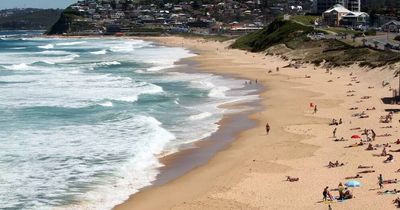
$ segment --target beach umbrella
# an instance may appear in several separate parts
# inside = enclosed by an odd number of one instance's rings
[[[357,139],[362,138],[358,135],[352,135],[351,138],[353,139]]]
[[[345,183],[345,186],[350,187],[360,187],[361,185],[362,184],[358,181],[352,180],[350,181],[349,181]]]

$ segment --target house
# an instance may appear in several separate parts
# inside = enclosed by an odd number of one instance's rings
[[[323,22],[325,25],[334,26],[339,26],[341,21],[343,17],[352,12],[350,11],[340,4],[336,4],[331,8],[322,13],[322,18]]]
[[[383,27],[381,26],[393,20],[397,20],[399,19],[395,16],[391,16],[387,15],[377,14],[373,20],[373,23],[375,27]]]
[[[344,26],[358,27],[361,26],[367,26],[369,22],[369,16],[367,13],[363,12],[349,12],[351,13],[347,13],[345,16],[344,15],[340,21],[340,24]]]
[[[400,31],[400,21],[393,20],[383,25],[382,26],[382,30],[388,32],[392,32],[399,33]]]

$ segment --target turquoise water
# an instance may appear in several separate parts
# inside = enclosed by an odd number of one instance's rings
[[[0,208],[9,209],[109,209],[140,189],[155,180],[161,165],[158,160],[161,154],[176,153],[182,146],[208,136],[219,128],[216,124],[227,110],[218,107],[218,105],[235,101],[252,100],[257,97],[249,94],[253,91],[243,89],[243,81],[225,78],[210,74],[177,72],[171,69],[179,59],[196,55],[185,49],[159,46],[147,41],[109,38],[75,39],[66,39],[31,37],[32,32],[0,32]]]

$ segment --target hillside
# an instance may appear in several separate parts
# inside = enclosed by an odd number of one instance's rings
[[[277,21],[272,22],[268,27],[261,30],[244,36],[238,39],[231,47],[235,48],[256,52],[262,51],[268,48],[277,44],[285,44],[296,41],[303,41],[308,33],[315,31],[312,27],[303,25],[292,21],[275,20]]]
[[[48,35],[60,35],[67,32],[72,31],[70,30],[77,31],[82,31],[89,30],[91,27],[84,22],[76,21],[83,18],[79,12],[73,11],[69,7],[63,11],[60,16],[58,20],[50,27],[46,33]]]
[[[57,20],[61,14],[62,10],[54,9],[33,9],[27,8],[29,9],[20,9],[0,10],[0,30],[43,30],[47,29],[53,25]]]
[[[376,67],[400,62],[400,53],[388,51],[377,50],[362,46],[357,46],[351,45],[343,41],[334,39],[312,40],[306,36],[312,32],[317,32],[311,27],[307,26],[291,21],[276,20],[267,27],[257,32],[251,33],[236,40],[230,47],[254,52],[264,52],[268,54],[279,55],[283,58],[288,59],[300,60],[306,62],[313,63],[317,65],[324,64],[328,66],[347,66],[356,63],[362,66]]]

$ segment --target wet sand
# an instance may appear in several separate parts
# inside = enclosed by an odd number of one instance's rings
[[[355,130],[356,127],[373,129],[379,136],[389,132],[391,136],[377,137],[373,144],[381,144],[395,141],[399,136],[399,115],[394,113],[392,123],[379,123],[380,116],[386,115],[385,108],[400,108],[400,105],[384,105],[380,98],[390,96],[389,86],[381,87],[382,79],[397,87],[397,78],[393,78],[393,69],[364,69],[354,66],[347,68],[338,68],[327,74],[325,69],[308,65],[298,68],[283,68],[288,62],[276,57],[250,53],[238,50],[227,49],[228,43],[224,43],[176,37],[150,38],[163,44],[190,48],[200,54],[192,60],[198,62],[202,71],[220,74],[236,75],[254,81],[256,80],[266,88],[261,94],[261,111],[251,114],[248,118],[255,121],[257,125],[239,133],[233,133],[235,140],[203,164],[192,169],[182,176],[167,182],[147,188],[134,195],[123,204],[119,205],[114,209],[302,209],[326,209],[329,203],[335,209],[390,209],[395,207],[391,201],[398,196],[393,194],[378,195],[377,177],[381,172],[386,180],[397,178],[397,153],[391,153],[396,157],[393,163],[383,163],[384,157],[373,156],[382,150],[381,146],[373,151],[365,151],[366,145],[349,148],[344,148],[359,141],[349,138],[354,134],[361,134],[360,130]],[[362,184],[361,188],[351,189],[356,198],[343,202],[322,202],[322,191],[325,186],[336,188],[339,182],[346,183],[345,177],[353,176],[365,169],[357,169],[359,165],[373,165],[374,173],[361,174],[364,178],[358,179]],[[342,118],[343,124],[337,126],[337,138],[344,137],[347,141],[335,142],[331,132],[335,126],[330,126],[331,118]],[[346,164],[342,167],[332,168],[326,167],[329,161],[337,160]],[[364,110],[369,118],[360,118],[351,116]],[[300,178],[299,182],[286,182],[286,175]],[[398,184],[387,184],[384,189],[399,189]],[[308,106],[311,102],[319,107],[317,113],[313,114],[313,109]],[[271,132],[267,136],[265,132],[265,123],[271,124]],[[400,145],[391,144],[391,149],[399,149]],[[187,158],[196,152],[188,150]],[[180,165],[179,161],[175,160],[171,162]],[[337,196],[337,191],[331,191],[333,195]],[[376,110],[366,110],[374,106]],[[390,124],[391,128],[382,128]],[[357,110],[349,109],[358,106]],[[178,167],[171,164],[171,168]]]

